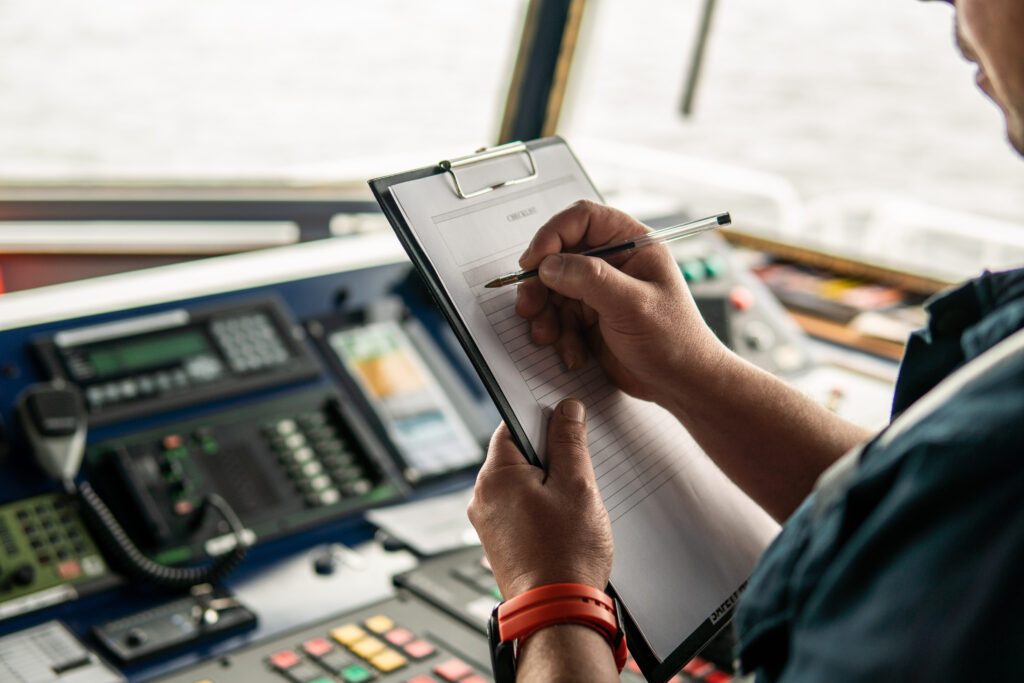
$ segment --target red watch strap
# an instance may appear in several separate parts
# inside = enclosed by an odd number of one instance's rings
[[[550,600],[559,600],[567,598],[578,598],[591,600],[602,605],[614,615],[614,606],[609,596],[601,590],[584,584],[570,583],[557,583],[543,586],[530,590],[503,603],[499,608],[499,619],[527,607]]]
[[[502,640],[523,640],[540,628],[555,623],[578,623],[592,626],[606,634],[610,630],[614,635],[616,628],[614,617],[610,618],[607,612],[601,608],[578,600],[567,599],[560,601],[548,602],[504,619],[499,616],[499,634]]]

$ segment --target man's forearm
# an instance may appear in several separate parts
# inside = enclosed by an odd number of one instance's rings
[[[852,447],[870,436],[871,432],[841,418],[776,377],[729,353],[724,355],[715,369],[700,380],[680,379],[666,405],[728,476],[778,520],[785,520],[807,495],[821,472]]]
[[[603,636],[592,628],[574,624],[563,624],[544,628],[529,637],[520,651],[517,680],[521,682],[586,683],[619,682],[619,678],[610,646]]]

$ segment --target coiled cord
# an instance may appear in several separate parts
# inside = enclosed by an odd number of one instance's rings
[[[166,590],[180,590],[204,583],[215,584],[228,575],[242,562],[247,553],[247,545],[244,539],[244,526],[229,504],[219,494],[211,493],[206,496],[204,505],[214,507],[229,525],[237,543],[233,549],[205,566],[193,567],[171,567],[155,562],[142,553],[100,497],[86,480],[80,483],[65,482],[65,488],[76,493],[81,505],[83,518],[108,558],[120,572],[130,578],[155,585]]]

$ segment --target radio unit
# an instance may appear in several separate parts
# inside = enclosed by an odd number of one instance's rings
[[[33,340],[35,348],[51,378],[62,378],[80,387],[85,398],[91,427],[296,381],[317,375],[319,368],[303,344],[303,328],[290,323],[276,301],[268,298],[224,307],[194,311],[183,308],[111,322],[63,330],[50,337]]]

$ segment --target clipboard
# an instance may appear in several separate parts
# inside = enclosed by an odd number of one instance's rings
[[[541,158],[557,154],[577,171],[581,192],[601,202],[600,195],[565,141],[557,136],[531,141],[511,143],[415,170],[369,180],[370,188],[414,265],[420,273],[479,375],[522,452],[533,464],[540,465],[541,459],[533,444],[537,439],[536,429],[532,439],[486,359],[450,292],[396,196],[398,186],[425,181],[438,186],[435,176],[443,175],[448,203],[454,198],[470,207],[493,202],[520,192],[544,192],[554,181],[544,178]],[[680,633],[667,648],[662,641],[659,654],[620,591],[614,585],[615,571],[613,567],[613,583],[608,590],[619,610],[619,622],[626,636],[630,652],[646,679],[654,683],[666,682],[730,622],[734,606],[746,583],[747,572],[741,582],[727,584],[732,588],[714,600],[714,608],[701,613],[708,615],[696,627]],[[779,527],[758,508],[768,522],[758,530],[756,558]],[[504,161],[515,171],[494,176],[482,173],[473,178],[472,170]],[[678,597],[670,595],[660,599],[670,603]],[[616,538],[618,563],[620,550]]]

